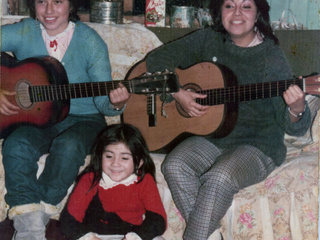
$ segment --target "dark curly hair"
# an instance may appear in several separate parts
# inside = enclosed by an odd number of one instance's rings
[[[119,143],[122,143],[126,145],[130,151],[132,155],[134,166],[134,171],[140,178],[138,183],[142,181],[145,175],[145,174],[149,173],[155,180],[155,165],[150,155],[148,147],[146,142],[139,130],[135,127],[129,124],[114,124],[107,127],[100,132],[97,136],[92,148],[91,153],[91,158],[90,163],[80,175],[78,176],[77,181],[85,174],[89,172],[95,173],[93,179],[91,188],[98,184],[98,183],[102,177],[102,156],[105,149],[108,145]],[[139,169],[141,159],[143,163]]]
[[[255,3],[257,8],[258,17],[257,21],[255,25],[264,36],[264,37],[269,38],[273,40],[275,44],[279,45],[279,41],[277,38],[274,34],[270,24],[270,17],[269,15],[270,7],[267,1],[268,0],[254,0]],[[224,33],[226,37],[227,36],[227,32],[224,27],[222,23],[222,5],[224,4],[224,0],[211,0],[209,7],[213,21],[213,23],[212,27],[215,31]]]
[[[80,18],[77,13],[78,11],[79,3],[78,5],[78,0],[67,0],[69,1],[71,10],[69,14],[69,21],[75,22],[79,20],[80,20]],[[30,17],[36,19],[35,0],[27,0],[27,5],[29,9],[30,13]]]

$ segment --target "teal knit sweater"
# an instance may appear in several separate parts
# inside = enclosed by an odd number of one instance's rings
[[[73,36],[69,46],[61,62],[66,70],[69,82],[70,83],[96,82],[103,81],[112,81],[111,74],[111,69],[107,46],[100,36],[91,28],[80,22],[76,22]],[[37,27],[34,19],[29,18],[15,24],[6,25],[1,27],[1,52],[13,52],[18,59],[21,60],[32,57],[37,56],[49,55],[42,36],[40,27]],[[112,116],[119,115],[121,112],[111,109],[108,96],[102,96],[100,97],[71,99],[70,114],[93,114],[100,113],[107,116]]]
[[[293,78],[291,70],[283,53],[278,45],[275,45],[273,41],[267,38],[264,42],[256,46],[247,48],[238,47],[229,40],[224,41],[222,35],[209,28],[197,31],[178,40],[165,45],[150,53],[147,59],[148,71],[152,72],[167,69],[173,71],[175,67],[186,68],[199,62],[208,61],[214,61],[231,69],[233,73],[237,76],[238,85],[284,80]],[[284,133],[291,135],[300,136],[306,133],[311,123],[311,115],[308,106],[303,116],[297,123],[292,123],[283,97],[274,97],[239,103],[239,110],[237,122],[233,131],[227,136],[223,138],[210,138],[210,141],[222,148],[229,148],[241,145],[251,145],[256,147],[273,159],[278,166],[284,161],[286,154],[286,148],[284,144]],[[199,118],[199,124],[201,124],[201,118]]]

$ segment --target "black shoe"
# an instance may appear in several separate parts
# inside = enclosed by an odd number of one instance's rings
[[[224,240],[223,236],[220,231],[221,239],[222,240]]]

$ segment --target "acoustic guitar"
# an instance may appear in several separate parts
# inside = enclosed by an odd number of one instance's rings
[[[19,106],[18,114],[6,116],[0,113],[0,137],[2,138],[8,135],[17,127],[23,125],[30,125],[40,127],[44,127],[51,126],[65,119],[68,114],[70,105],[70,99],[108,95],[110,91],[118,87],[119,81],[94,82],[69,84],[66,72],[64,68],[58,60],[49,56],[29,58],[19,62],[8,54],[1,52],[1,89],[18,93],[13,96],[7,96],[7,99],[12,103]],[[179,91],[179,84],[175,74],[167,72],[161,73],[147,74],[128,80],[121,81],[130,93],[139,94],[161,94],[175,92]]]
[[[307,77],[302,79],[297,79],[268,82],[245,85],[237,85],[237,78],[227,67],[209,62],[202,62],[190,67],[186,69],[176,69],[176,73],[179,78],[179,82],[183,89],[188,90],[207,95],[206,99],[196,99],[197,103],[211,106],[207,114],[198,118],[190,118],[177,102],[173,101],[163,104],[158,96],[140,96],[136,95],[131,97],[128,102],[122,117],[123,122],[132,124],[138,127],[147,141],[149,147],[152,152],[158,152],[167,153],[172,150],[175,146],[188,137],[195,135],[212,137],[217,138],[225,137],[233,130],[237,120],[238,108],[238,103],[253,100],[281,96],[286,89],[292,84],[298,85],[304,92],[315,95],[319,95],[320,90],[320,75]],[[133,78],[147,71],[146,62],[140,62],[128,72],[127,79]]]

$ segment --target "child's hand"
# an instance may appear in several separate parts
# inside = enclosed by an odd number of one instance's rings
[[[136,233],[132,232],[126,234],[124,239],[122,240],[142,240]]]
[[[77,240],[103,240],[101,239],[100,239],[96,233],[90,232],[88,233],[82,237]]]
[[[101,238],[95,236],[90,239],[91,240],[101,240]]]

